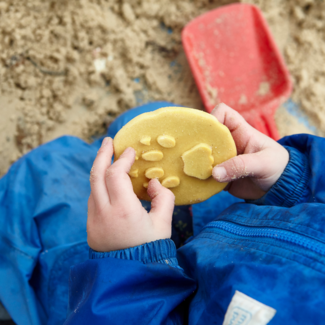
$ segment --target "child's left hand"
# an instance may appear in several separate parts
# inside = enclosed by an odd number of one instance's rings
[[[140,245],[149,242],[171,237],[171,224],[175,198],[173,193],[169,190],[161,185],[158,180],[150,180],[148,188],[148,194],[152,200],[150,214],[142,207],[141,203],[133,191],[131,180],[128,174],[135,158],[135,151],[131,148],[127,148],[117,161],[111,165],[111,161],[113,154],[113,142],[111,138],[105,138],[94,162],[90,175],[91,191],[88,203],[88,215],[87,226],[88,244],[93,250],[104,252],[123,249]]]

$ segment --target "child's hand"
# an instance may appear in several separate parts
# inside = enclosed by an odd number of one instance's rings
[[[211,113],[223,124],[228,127],[234,139],[239,155],[215,167],[212,174],[215,179],[220,182],[231,182],[225,189],[236,197],[246,199],[257,199],[263,196],[279,178],[287,165],[289,159],[289,155],[286,149],[270,138],[251,127],[239,113],[224,104],[219,104]]]
[[[135,151],[131,148],[127,148],[117,161],[111,166],[111,161],[113,153],[113,142],[111,138],[105,138],[94,162],[90,175],[91,191],[88,203],[88,216],[87,225],[88,243],[91,248],[100,252],[116,250],[132,247],[156,240],[170,238],[171,236],[171,223],[174,206],[174,196],[172,192],[163,186],[156,180],[150,180],[148,188],[148,193],[152,200],[151,209],[150,214],[142,207],[141,203],[134,193],[129,175],[128,174],[135,158]]]

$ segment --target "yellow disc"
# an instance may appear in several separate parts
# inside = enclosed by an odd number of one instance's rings
[[[116,135],[114,139],[115,161],[127,147],[133,147],[139,159],[134,162],[131,171],[138,170],[137,174],[131,174],[131,179],[134,191],[139,198],[145,200],[151,200],[144,185],[150,181],[152,174],[160,176],[159,181],[165,184],[171,179],[179,179],[170,189],[175,195],[175,205],[183,205],[201,202],[224,189],[227,184],[218,182],[212,178],[211,173],[214,166],[236,156],[236,147],[230,132],[227,127],[223,125],[212,115],[196,109],[177,107],[165,107],[155,111],[139,115],[124,126]],[[164,172],[158,173],[147,173],[156,170]],[[150,139],[150,144],[146,141],[142,139]]]

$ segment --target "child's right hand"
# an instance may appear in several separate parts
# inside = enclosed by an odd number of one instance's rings
[[[248,124],[242,116],[237,112],[224,104],[219,104],[211,113],[223,124],[228,127],[234,139],[237,149],[238,156],[214,167],[212,175],[218,182],[230,182],[226,189],[230,193],[238,198],[247,199],[257,199],[261,197],[272,187],[282,174],[289,160],[289,155],[287,150],[279,144],[267,136],[258,131]]]
[[[94,250],[101,252],[107,252],[115,250],[119,250],[144,244],[150,242],[171,237],[171,225],[174,206],[174,194],[168,189],[164,187],[155,179],[150,180],[148,188],[148,195],[152,198],[151,209],[149,213],[143,208],[141,203],[134,193],[131,181],[128,174],[135,159],[135,150],[131,148],[127,148],[117,161],[111,165],[111,161],[113,153],[113,142],[111,138],[105,138],[94,162],[90,177],[91,193],[88,202],[87,238],[89,246]]]

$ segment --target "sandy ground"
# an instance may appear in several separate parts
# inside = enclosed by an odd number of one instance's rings
[[[165,100],[200,109],[203,107],[182,48],[180,33],[185,24],[198,15],[211,9],[236,1],[208,0],[154,0],[140,1],[90,0],[50,1],[34,0],[23,2],[19,0],[0,1],[0,175],[5,173],[11,164],[23,154],[43,143],[65,134],[75,135],[91,142],[91,136],[103,133],[108,124],[120,113],[134,106],[153,100]],[[281,136],[304,132],[315,133],[316,129],[309,126],[316,126],[320,135],[325,131],[324,99],[325,51],[323,15],[325,4],[317,0],[281,1],[253,0],[248,2],[258,5],[262,10],[288,65],[294,84],[293,100],[301,105],[302,113],[296,112],[284,107],[279,108],[275,118]]]

